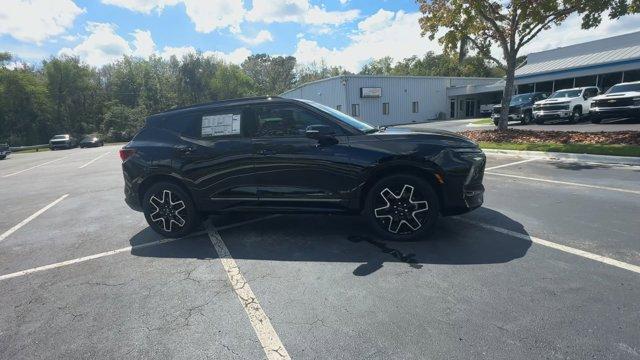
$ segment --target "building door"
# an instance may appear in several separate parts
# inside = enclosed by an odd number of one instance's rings
[[[475,115],[476,101],[473,99],[467,99],[465,102],[465,117],[469,118],[470,117],[475,117]]]
[[[450,100],[450,114],[449,118],[451,119],[455,118],[455,100],[451,99],[453,100]]]

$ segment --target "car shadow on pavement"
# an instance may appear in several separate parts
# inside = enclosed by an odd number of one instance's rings
[[[235,259],[278,261],[333,262],[358,264],[352,272],[357,276],[365,276],[383,268],[385,263],[404,263],[409,269],[418,271],[427,264],[460,265],[505,263],[525,256],[531,245],[531,241],[507,235],[480,227],[455,218],[441,218],[428,238],[418,242],[397,242],[387,241],[375,236],[368,228],[365,221],[357,216],[315,215],[284,215],[220,231],[222,239]],[[164,258],[188,258],[207,259],[217,257],[208,235],[201,234],[155,246],[138,247],[134,246],[159,240],[159,236],[149,229],[144,229],[129,240],[133,246],[131,253],[136,256]],[[527,235],[521,224],[499,212],[484,207],[473,212],[486,223]],[[235,222],[233,217],[215,218],[211,221],[218,228]],[[265,216],[256,214],[256,218]]]

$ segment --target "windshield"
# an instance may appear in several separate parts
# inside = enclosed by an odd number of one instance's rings
[[[68,137],[68,135],[56,135],[52,138],[55,140],[60,139],[67,139]]]
[[[618,93],[636,91],[640,91],[640,83],[633,83],[629,84],[619,84],[612,87],[606,92],[607,94],[612,93]]]
[[[581,94],[582,90],[562,90],[556,92],[549,97],[550,98],[572,98],[579,97]]]
[[[517,95],[512,97],[510,104],[511,105],[517,105],[525,103],[531,102],[534,95],[532,94],[524,94],[520,95]]]
[[[356,119],[335,109],[309,100],[296,99],[310,105],[322,111],[330,114],[337,118],[348,125],[366,133],[376,131],[376,128],[362,121]]]

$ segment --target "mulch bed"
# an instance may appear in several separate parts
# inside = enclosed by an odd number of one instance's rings
[[[542,131],[510,129],[505,131],[489,130],[463,131],[459,133],[475,141],[494,142],[525,143],[550,143],[569,144],[573,143],[582,144],[619,144],[640,146],[640,132],[636,131],[600,132],[575,132],[553,131]]]

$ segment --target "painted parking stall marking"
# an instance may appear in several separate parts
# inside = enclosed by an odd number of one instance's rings
[[[206,234],[207,230],[193,233],[183,238],[166,238],[148,243],[125,247],[113,250],[55,263],[7,274],[3,275],[0,275],[0,281],[27,275],[35,273],[80,263],[109,256],[118,254],[136,249],[155,246]],[[278,215],[272,215],[249,220],[220,227],[219,230],[224,230],[233,228],[265,220],[280,216]]]
[[[514,237],[529,241],[547,247],[582,257],[596,261],[622,269],[634,272],[640,274],[640,266],[627,263],[600,255],[564,245],[552,242],[551,241],[513,231],[492,225],[458,216],[454,216],[455,219],[490,230]]]
[[[26,169],[21,170],[16,172],[4,175],[3,174],[3,178],[5,178],[19,174],[33,169],[38,168],[42,166],[50,164],[64,159],[68,157],[69,156],[66,156],[56,159],[43,163],[30,167]]]
[[[554,180],[539,178],[528,177],[516,175],[490,172],[485,172],[485,175],[489,175],[507,177],[528,180],[558,184],[572,186],[584,187],[589,188],[621,192],[635,194],[640,196],[640,191],[634,190],[617,188],[602,186],[592,185],[579,183],[569,182]]]
[[[84,164],[79,167],[79,169],[81,169],[85,167],[90,165],[101,158],[107,155],[112,152],[107,152],[95,158]]]
[[[231,256],[226,246],[222,240],[218,232],[213,226],[209,225],[208,230],[209,237],[216,250],[229,279],[232,287],[248,316],[251,324],[259,340],[268,360],[281,359],[291,359],[287,351],[280,340],[268,317],[262,308],[235,261]]]
[[[36,212],[16,225],[11,228],[0,235],[0,243],[4,240],[9,236],[34,219],[66,198],[70,194],[65,194]]]

